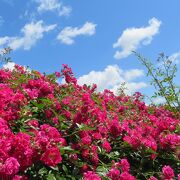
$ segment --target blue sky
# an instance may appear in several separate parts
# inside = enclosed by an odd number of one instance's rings
[[[177,58],[176,63],[180,57],[180,38],[178,38],[180,34],[180,0],[171,1],[157,0],[146,1],[142,0],[121,0],[100,0],[89,1],[79,0],[80,1],[67,0],[0,0],[0,49],[9,45],[14,50],[11,55],[14,62],[23,65],[27,65],[34,69],[44,72],[50,73],[59,70],[63,63],[68,64],[73,70],[80,84],[87,83],[91,84],[96,82],[99,86],[99,90],[106,88],[116,91],[117,87],[125,80],[129,89],[128,93],[139,91],[151,96],[153,89],[149,84],[149,80],[146,76],[146,72],[144,68],[134,55],[130,54],[133,49],[152,60],[154,64],[159,53],[163,51],[167,55]],[[178,78],[180,78],[180,72],[178,72],[176,80],[179,84]]]

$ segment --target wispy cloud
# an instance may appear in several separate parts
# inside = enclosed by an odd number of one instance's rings
[[[0,46],[7,45],[11,42],[9,41],[12,41],[14,38],[15,37],[3,36],[5,37],[0,37]]]
[[[164,97],[155,97],[157,98],[153,98],[152,101],[153,103],[157,105],[158,104],[164,104],[166,101]]]
[[[166,57],[168,58],[164,61],[166,62],[162,61],[158,62],[157,65],[158,68],[164,68],[164,66],[167,62],[167,65],[169,60],[174,64],[179,64],[180,60],[180,51],[179,51],[177,52],[176,52],[172,54],[169,56]]]
[[[169,55],[169,60],[170,60],[175,63],[178,64],[180,61],[180,51],[175,53],[173,53],[170,57]]]
[[[128,94],[130,94],[142,88],[148,87],[146,86],[148,85],[144,82],[136,82],[132,81],[144,75],[143,71],[139,69],[124,70],[120,68],[116,65],[109,65],[102,71],[92,71],[86,75],[84,75],[78,78],[78,84],[82,85],[85,84],[90,85],[97,84],[97,89],[98,91],[102,91],[105,89],[109,89],[115,93],[116,94],[117,94],[119,87],[120,89],[121,84],[125,82],[125,87],[128,88],[124,91]]]
[[[0,16],[0,26],[2,26],[4,22],[4,20],[2,16]]]
[[[62,5],[64,4],[58,0],[34,0],[37,4],[38,2],[38,6],[37,9],[39,13],[42,13],[48,11],[54,12],[58,13],[59,16],[66,16],[70,15],[70,14],[72,10],[73,9],[69,6]]]
[[[22,36],[17,36],[11,37],[7,36],[3,37],[0,37],[0,43],[1,47],[3,45],[11,47],[13,50],[17,50],[17,49],[21,48],[25,50],[28,50],[37,43],[37,41],[43,38],[44,34],[45,33],[50,31],[56,28],[57,25],[56,24],[48,25],[44,25],[44,22],[41,20],[37,22],[32,22],[28,24],[25,25],[21,30]]]
[[[72,10],[73,9],[69,6],[62,6],[61,10],[59,12],[59,16],[69,16]]]
[[[148,21],[149,25],[145,27],[135,28],[128,28],[123,31],[122,35],[118,38],[117,42],[113,44],[113,48],[120,48],[123,50],[117,50],[114,56],[114,58],[119,59],[125,58],[132,54],[132,51],[134,51],[141,45],[146,45],[150,44],[153,38],[153,36],[157,34],[161,25],[161,21],[155,18],[153,18]]]
[[[95,34],[96,28],[96,24],[90,22],[86,22],[82,27],[66,27],[58,34],[57,38],[60,42],[65,44],[70,45],[74,43],[74,38],[78,36],[84,35],[85,36],[91,36]]]
[[[25,13],[20,14],[19,17],[21,19],[28,19],[30,21],[37,21],[35,20],[39,18],[37,17],[38,13],[34,11],[31,11],[27,9],[23,12]]]

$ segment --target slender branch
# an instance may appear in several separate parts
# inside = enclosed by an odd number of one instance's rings
[[[141,56],[141,55],[136,52],[134,52],[135,54],[139,59],[140,61],[141,59],[141,62],[145,65],[148,70],[148,71],[153,78],[155,82],[158,86],[160,90],[161,92],[162,90],[163,95],[167,102],[170,107],[171,107],[171,105],[166,94],[165,95],[165,91],[164,91],[162,86],[159,82],[157,78],[155,76],[153,72],[146,61],[146,59]]]
[[[169,69],[172,63],[171,60],[169,66],[168,65],[166,66],[165,62],[166,64],[167,59],[166,61],[164,60],[163,59],[163,63],[166,73],[167,76],[165,77],[169,78],[167,77],[171,77],[169,81],[168,82],[170,86],[170,87],[173,92],[174,97],[179,108],[180,108],[180,103],[177,95],[175,91],[175,88],[173,84],[173,78],[176,71],[175,68],[176,68],[174,65],[173,71],[171,75],[169,75]]]

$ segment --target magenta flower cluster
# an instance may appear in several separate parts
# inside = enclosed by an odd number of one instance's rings
[[[49,75],[42,74],[36,71],[27,71],[23,67],[16,65],[14,70],[0,69],[0,179],[6,180],[11,179],[15,180],[24,179],[44,179],[51,178],[95,180],[107,179],[118,180],[125,180],[146,179],[153,180],[157,179],[168,180],[178,179],[178,168],[180,156],[179,114],[167,111],[164,107],[159,107],[149,106],[140,100],[142,96],[140,93],[136,93],[132,96],[127,96],[123,94],[116,96],[108,90],[101,93],[96,91],[96,85],[90,87],[86,85],[79,86],[71,70],[67,65],[63,65],[62,71]],[[56,79],[62,77],[66,80],[66,84],[58,84]]]

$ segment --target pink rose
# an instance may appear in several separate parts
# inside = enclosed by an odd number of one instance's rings
[[[46,151],[42,156],[41,159],[46,165],[51,166],[55,166],[62,161],[62,159],[59,149],[56,147],[52,147],[54,148],[51,148],[47,150]]]
[[[129,172],[130,166],[128,161],[126,160],[128,159],[121,159],[120,163],[121,165],[122,171],[125,172]]]
[[[162,169],[163,175],[163,179],[167,179],[165,180],[169,179],[169,180],[174,178],[174,173],[173,169],[169,166],[167,166],[165,165]]]
[[[107,150],[105,151],[109,153],[111,150],[112,149],[110,143],[108,141],[104,141],[102,144],[103,149]]]
[[[84,180],[101,180],[101,177],[94,173],[95,172],[89,171],[87,172],[85,172],[84,175]]]
[[[4,169],[5,174],[9,175],[13,175],[17,173],[19,170],[20,165],[16,158],[12,157],[11,157],[7,159],[6,160],[3,166],[3,171]]]

